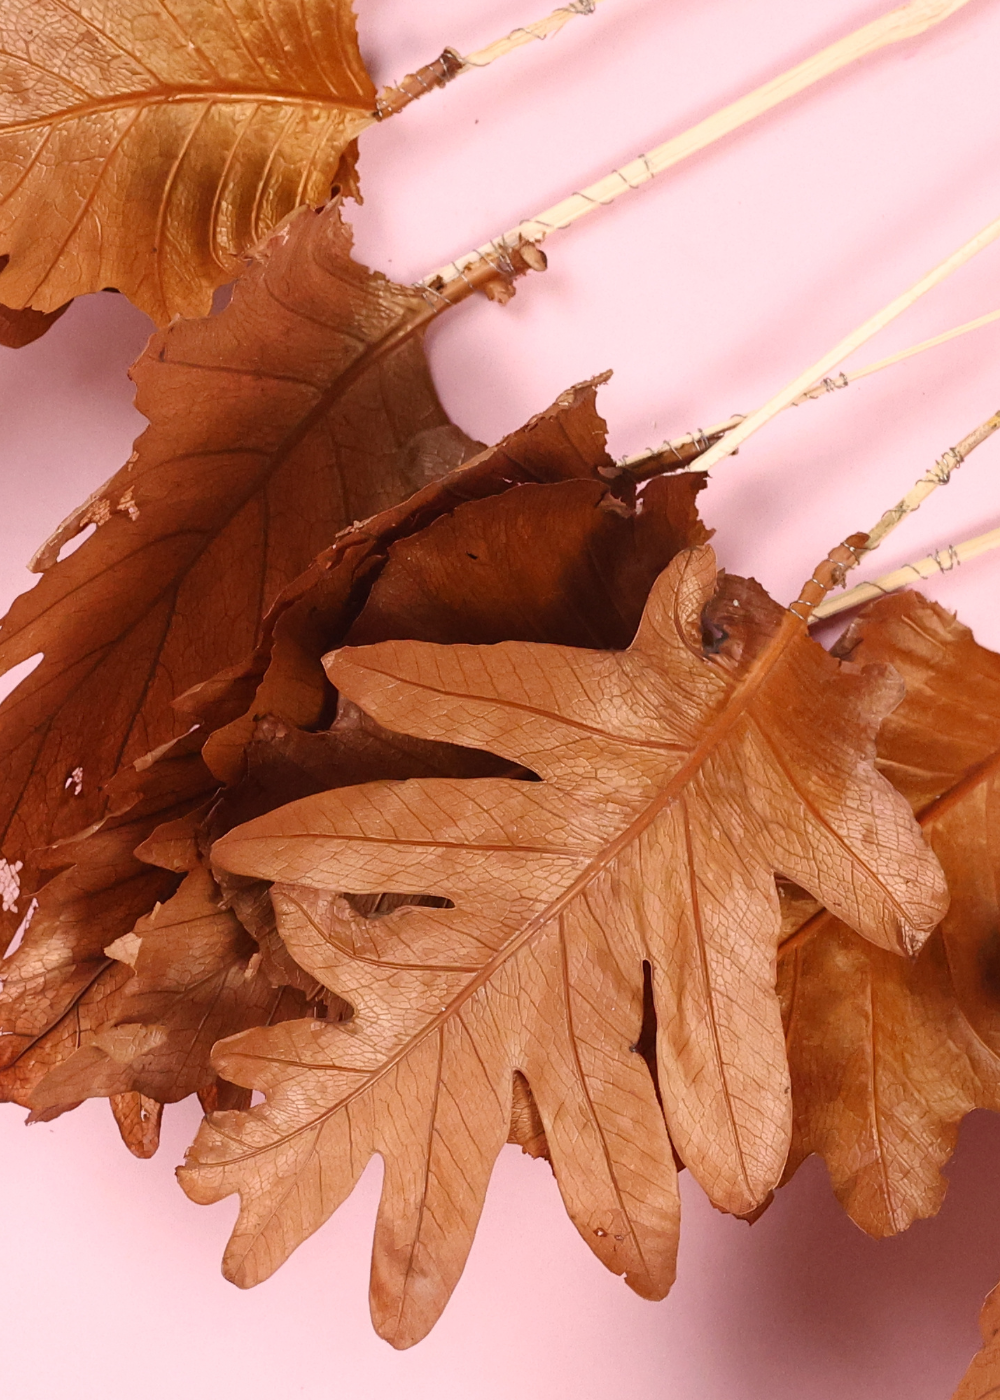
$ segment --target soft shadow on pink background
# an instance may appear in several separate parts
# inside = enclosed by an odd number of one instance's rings
[[[983,1294],[1000,1276],[1000,1121],[980,1113],[964,1126],[942,1214],[894,1241],[870,1242],[839,1212],[819,1162],[811,1161],[753,1228],[716,1214],[688,1178],[679,1282],[665,1303],[645,1304],[599,1267],[564,1215],[550,1170],[508,1148],[500,1158],[470,1263],[442,1322],[423,1345],[399,1355],[375,1338],[366,1315],[366,1274],[380,1169],[374,1165],[343,1210],[268,1283],[245,1295],[222,1281],[217,1268],[235,1206],[193,1207],[171,1179],[198,1118],[190,1103],[168,1111],[159,1157],[139,1164],[122,1149],[105,1105],[93,1102],[55,1123],[24,1130],[18,1108],[1,1113],[3,1391],[30,1400],[64,1390],[83,1400],[364,1396],[365,1400],[618,1400],[946,1400],[977,1343],[975,1320]],[[867,60],[549,244],[550,271],[526,280],[507,309],[475,298],[432,330],[429,351],[444,403],[463,428],[488,441],[516,426],[573,382],[613,366],[601,403],[617,454],[751,408],[998,214],[1000,4],[976,0],[929,36]],[[596,15],[419,105],[362,139],[366,205],[353,212],[359,256],[403,281],[417,277],[706,114],[886,8],[869,0],[833,0],[821,7],[781,0],[606,0]],[[781,418],[718,470],[702,502],[724,566],[757,576],[785,602],[835,541],[873,521],[945,449],[1000,405],[1000,324]],[[141,426],[124,371],[141,350],[149,327],[119,296],[81,300],[41,343],[0,357],[3,601],[33,582],[22,563],[64,515],[124,461]],[[542,12],[545,0],[359,0],[364,51],[379,82],[399,76],[450,44],[465,51]],[[991,442],[881,551],[877,572],[1000,524],[1000,443]],[[988,250],[854,359],[860,365],[1000,305],[1000,247]],[[935,580],[927,589],[1000,649],[999,555]]]

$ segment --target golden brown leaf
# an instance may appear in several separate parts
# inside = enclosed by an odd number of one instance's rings
[[[0,250],[10,261],[0,280],[0,301],[49,313],[81,293],[116,287],[161,325],[175,315],[206,315],[214,289],[240,275],[243,255],[299,205],[325,203],[335,182],[353,184],[352,142],[373,119],[375,90],[360,58],[350,0],[175,0],[169,7],[131,0],[95,7],[80,0],[1,0],[0,15]]]
[[[268,1097],[248,1114],[218,1116],[201,1130],[182,1175],[186,1191],[201,1202],[240,1192],[243,1209],[225,1261],[228,1276],[245,1286],[264,1278],[343,1201],[372,1153],[382,1153],[387,1170],[373,1258],[372,1298],[376,1327],[397,1346],[412,1344],[431,1326],[461,1272],[495,1157],[507,1135],[516,1070],[532,1088],[564,1199],[582,1235],[604,1262],[645,1296],[660,1297],[672,1282],[677,1225],[676,1168],[663,1116],[685,1162],[723,1208],[753,1210],[781,1175],[790,1131],[789,1095],[773,976],[780,921],[774,871],[796,880],[885,947],[913,949],[937,922],[946,899],[939,872],[904,803],[874,771],[874,729],[899,692],[890,671],[840,666],[753,585],[727,579],[706,650],[702,617],[717,588],[714,554],[706,547],[681,554],[656,581],[632,647],[620,653],[516,642],[487,647],[398,642],[339,652],[328,661],[332,681],[386,727],[490,750],[541,775],[542,783],[447,779],[371,784],[311,797],[238,828],[214,846],[213,860],[234,872],[281,882],[272,893],[282,936],[299,965],[351,1002],[356,1015],[344,1028],[298,1023],[237,1037],[216,1050],[219,1073]],[[402,908],[372,927],[339,892],[386,891],[433,892],[454,908]],[[651,965],[662,1108],[641,1054],[644,961]]]
[[[1000,657],[976,644],[971,632],[945,610],[911,592],[877,601],[850,629],[839,649],[858,663],[890,663],[906,681],[907,696],[883,724],[878,737],[878,767],[910,801],[947,877],[953,900],[942,924],[913,963],[895,959],[864,943],[828,913],[817,914],[782,950],[779,964],[794,1094],[795,1129],[787,1176],[813,1151],[825,1157],[837,1196],[856,1222],[874,1236],[894,1233],[939,1209],[947,1185],[939,1169],[954,1150],[959,1121],[975,1107],[1000,1109],[1000,844],[996,835],[1000,804]]]
[[[470,454],[471,441],[449,424],[433,390],[418,331],[407,332],[408,318],[428,310],[420,297],[351,261],[349,232],[332,206],[320,215],[305,213],[270,241],[222,314],[201,322],[177,322],[155,337],[135,370],[139,406],[151,420],[130,462],[60,529],[40,555],[41,581],[15,602],[0,631],[0,670],[43,652],[45,657],[0,708],[0,851],[11,867],[22,861],[21,888],[33,894],[36,878],[29,852],[96,820],[102,813],[101,785],[120,767],[184,729],[171,703],[181,691],[252,651],[265,605],[347,524],[389,506]],[[97,530],[67,558],[56,563],[59,549],[90,522]]]

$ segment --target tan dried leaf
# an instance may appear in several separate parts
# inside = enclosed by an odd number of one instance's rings
[[[239,1030],[308,1015],[306,998],[288,988],[275,989],[253,962],[256,946],[233,913],[221,907],[217,889],[208,871],[200,866],[187,875],[174,895],[136,923],[134,930],[109,945],[107,953],[134,972],[105,1006],[103,1024],[80,1038],[79,1046],[32,1089],[30,1101],[34,1117],[44,1117],[57,1107],[91,1098],[137,1093],[163,1104],[214,1088],[216,1077],[208,1059],[214,1042]]]
[[[21,885],[30,895],[37,883],[30,852],[101,817],[101,784],[126,764],[184,729],[171,703],[180,692],[253,650],[265,606],[345,525],[390,506],[470,454],[474,445],[447,421],[433,388],[421,345],[423,299],[350,260],[350,235],[333,206],[319,215],[306,212],[271,240],[240,284],[227,311],[201,322],[177,322],[154,338],[134,371],[140,408],[151,421],[130,462],[60,529],[38,559],[44,577],[15,602],[0,631],[0,670],[43,652],[45,657],[0,708],[0,851],[11,866],[22,861]],[[70,557],[57,562],[58,549],[91,522],[97,529]]]
[[[859,664],[892,664],[907,684],[906,698],[884,723],[878,735],[878,767],[910,801],[948,879],[953,901],[940,928],[913,962],[898,960],[863,942],[829,913],[819,913],[782,949],[779,967],[794,1095],[795,1125],[787,1176],[813,1151],[825,1158],[838,1199],[856,1222],[873,1235],[890,1235],[939,1210],[947,1184],[939,1169],[953,1152],[960,1120],[975,1107],[1000,1109],[1000,842],[1000,657],[977,644],[970,630],[939,606],[911,592],[879,600],[853,625],[838,649]]]
[[[227,1275],[244,1286],[264,1278],[341,1203],[375,1151],[387,1167],[373,1259],[372,1302],[377,1329],[397,1346],[412,1344],[431,1326],[461,1272],[495,1157],[508,1132],[515,1071],[531,1086],[568,1211],[597,1255],[644,1296],[662,1297],[673,1277],[677,1227],[676,1167],[663,1116],[683,1159],[724,1209],[753,1210],[782,1174],[790,1130],[789,1092],[773,976],[780,921],[774,872],[795,880],[884,946],[913,950],[940,917],[946,897],[939,871],[903,802],[873,770],[874,729],[899,695],[892,672],[839,665],[753,585],[726,579],[706,649],[701,619],[717,588],[714,554],[706,547],[680,554],[656,583],[629,651],[606,652],[518,642],[486,647],[391,642],[330,657],[330,679],[386,727],[490,750],[541,775],[542,783],[448,779],[372,784],[311,797],[241,827],[215,845],[213,859],[232,871],[281,882],[272,893],[284,942],[306,970],[351,1002],[357,1014],[342,1028],[300,1022],[238,1037],[216,1049],[219,1073],[268,1097],[248,1114],[218,1116],[202,1129],[181,1175],[186,1191],[201,1202],[240,1192],[243,1210],[226,1258]],[[453,901],[452,909],[402,908],[372,928],[339,893],[417,890]],[[643,962],[651,965],[662,1111],[637,1043],[643,1024]]]
[[[325,203],[335,182],[353,187],[353,140],[372,121],[376,93],[359,54],[351,0],[228,0],[223,4],[176,0],[169,6],[132,0],[96,7],[81,0],[1,0],[0,9],[0,249],[10,260],[0,279],[0,301],[51,313],[79,294],[113,286],[162,325],[173,316],[207,315],[213,290],[241,274],[243,256],[296,207]]]
[[[144,1159],[152,1157],[158,1148],[163,1104],[133,1091],[111,1096],[109,1102],[123,1141],[134,1156]]]

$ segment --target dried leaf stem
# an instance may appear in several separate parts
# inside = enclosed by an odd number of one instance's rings
[[[794,407],[847,387],[862,379],[994,322],[1000,319],[1000,310],[996,310],[848,373],[842,372],[832,377],[826,377],[801,394],[787,406]],[[675,438],[666,440],[658,447],[618,459],[618,465],[641,474],[644,465],[658,459],[672,456],[685,465],[692,456],[691,447],[703,452],[724,434],[745,420],[747,414],[736,414],[705,429],[697,429]]]
[[[1000,310],[995,310],[870,364],[849,374],[842,372],[833,378],[827,377],[805,391],[793,402],[793,406],[818,398],[828,393],[844,388],[857,381],[926,351],[937,347],[972,331],[979,329],[1000,319]]]
[[[847,572],[881,544],[883,540],[937,488],[948,483],[953,473],[972,451],[1000,429],[1000,412],[996,412],[943,454],[929,471],[915,483],[902,499],[884,513],[869,531],[852,535],[837,549],[845,553],[843,559],[835,550],[813,574],[792,610],[805,621],[818,620],[853,605],[844,600],[860,590],[856,589],[836,601],[840,606],[824,606],[826,593],[842,585]],[[934,556],[930,556],[931,562],[928,572],[953,566],[944,566]],[[875,584],[871,596],[890,590]],[[833,563],[836,567],[830,569],[823,566]],[[811,585],[821,590],[817,594]]]
[[[996,528],[958,544],[946,546],[921,559],[911,562],[872,581],[861,583],[838,597],[825,599],[814,611],[812,621],[817,622],[861,605],[912,583],[933,576],[936,572],[945,573],[974,558],[1000,547],[1000,528]]]
[[[818,382],[852,353],[894,320],[924,295],[942,282],[1000,236],[1000,219],[996,219],[932,270],[839,342],[819,360],[797,376],[776,394],[761,408],[750,414],[716,441],[685,470],[705,471],[732,454],[751,436]]]
[[[555,231],[565,229],[594,210],[611,203],[627,191],[637,189],[675,165],[856,60],[889,45],[914,37],[944,21],[967,4],[969,0],[912,0],[831,45],[680,134],[535,216],[522,222],[493,241],[467,253],[423,279],[423,286],[452,280],[471,264],[529,243],[538,244]]]
[[[531,42],[548,38],[556,34],[573,18],[594,13],[601,0],[572,0],[538,21],[515,29],[503,38],[464,56],[452,48],[446,48],[438,58],[381,91],[377,99],[375,120],[383,120],[397,113],[414,101],[437,87],[442,87],[460,75],[489,65],[509,53]]]

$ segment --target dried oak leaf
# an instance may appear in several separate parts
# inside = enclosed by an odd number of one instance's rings
[[[0,706],[0,850],[10,866],[22,861],[21,887],[30,894],[35,885],[30,852],[97,820],[102,812],[101,784],[127,763],[174,736],[184,727],[171,704],[179,693],[254,649],[265,606],[345,525],[389,506],[470,455],[475,445],[448,422],[434,391],[420,341],[425,302],[350,259],[350,234],[333,205],[317,215],[307,210],[271,239],[240,283],[227,310],[202,322],[177,322],[155,336],[135,369],[139,407],[151,421],[129,463],[58,531],[38,557],[42,579],[14,603],[0,630],[0,671],[44,652],[37,667]],[[94,534],[67,558],[57,562],[58,550],[90,523]]]
[[[648,486],[641,516],[610,492],[602,477],[617,476],[617,489],[629,495],[629,478],[615,469],[604,448],[605,426],[596,413],[594,384],[569,392],[551,409],[479,459],[464,488],[443,482],[421,493],[409,509],[391,510],[344,535],[376,549],[361,576],[362,587],[386,561],[385,542],[399,534],[401,519],[415,527],[470,494],[509,491],[512,476],[590,474],[590,480],[570,480],[518,496],[514,515],[500,496],[460,507],[462,530],[435,536],[432,549],[423,556],[445,603],[469,591],[462,531],[481,549],[494,510],[493,545],[514,532],[546,565],[534,564],[533,582],[550,601],[571,590],[545,625],[572,641],[573,619],[592,614],[613,643],[627,617],[630,636],[652,579],[680,546],[706,537],[693,504],[703,479],[689,476]],[[277,990],[293,988],[338,1018],[346,1005],[297,966],[276,934],[266,884],[224,878],[225,900],[261,947],[257,960],[204,871],[150,919],[170,928],[169,937],[145,938],[147,953],[133,980],[119,984],[120,969],[106,969],[116,993],[100,1000],[103,1021],[89,1022],[78,1046],[57,1043],[68,1063],[47,1059],[28,1100],[39,1117],[94,1095],[129,1100],[123,1137],[144,1156],[155,1148],[150,1115],[135,1110],[133,1083],[162,1102],[183,1097],[193,1089],[211,1106],[232,1106],[234,1089],[215,1082],[207,1060],[213,1039],[261,1022],[267,995],[258,972]],[[310,735],[270,718],[258,722],[243,755],[243,778],[213,806],[207,826],[216,834],[263,811],[326,788],[386,777],[515,775],[517,767],[487,754],[390,733],[344,702],[333,728]],[[141,786],[147,803],[128,835],[137,857],[181,875],[199,869],[191,817],[160,823],[163,784],[180,752],[195,757],[202,741],[195,732],[142,764],[128,782],[131,796]],[[51,971],[65,982],[89,975],[114,933],[84,918]],[[504,597],[512,579],[511,562],[495,547],[472,578],[479,595],[465,624],[468,637],[479,638],[483,599]],[[324,611],[327,643],[341,641],[360,602],[350,591],[340,612]],[[388,601],[365,615],[402,625],[390,579],[396,560],[390,551]],[[164,892],[157,883],[147,899],[121,907],[130,919],[149,912]],[[51,956],[44,921],[31,944],[34,960]],[[121,1032],[121,1026],[164,1024],[160,1038]],[[529,1109],[517,1119],[530,1130],[525,1149],[540,1151]],[[213,790],[212,776],[199,768],[198,796]],[[206,996],[222,998],[206,1021],[199,1008]],[[303,1007],[285,996],[279,1014],[302,1014]],[[82,864],[101,838],[101,828],[82,847]],[[128,937],[112,947],[128,963]],[[203,1028],[192,1042],[191,1020]],[[507,626],[525,622],[512,613]],[[589,561],[581,572],[577,552]]]
[[[176,873],[147,864],[133,852],[161,823],[191,812],[214,786],[214,780],[202,763],[193,736],[173,744],[153,762],[126,769],[110,788],[110,812],[96,827],[50,849],[42,859],[50,866],[66,866],[39,890],[35,907],[23,910],[28,923],[19,946],[0,963],[0,1100],[31,1106],[31,1095],[41,1079],[74,1050],[84,1032],[100,1028],[109,1000],[130,974],[105,954],[106,945],[131,930],[137,918],[174,893],[179,881]]]
[[[650,482],[636,511],[597,480],[573,480],[513,487],[502,494],[459,505],[422,530],[389,546],[388,556],[347,639],[353,642],[398,637],[447,642],[540,640],[569,645],[624,647],[632,640],[653,581],[679,550],[708,538],[694,505],[704,478],[687,475]],[[386,730],[341,697],[333,729],[314,734],[293,730],[272,717],[256,725],[253,741],[242,749],[243,779],[225,793],[212,816],[216,833],[312,792],[385,778],[525,776],[523,771],[479,751],[423,741]],[[216,872],[229,901],[261,946],[265,968],[277,985],[289,983],[316,997],[317,983],[299,968],[278,936],[266,883]],[[574,428],[570,440],[591,445],[594,467],[605,474],[614,470],[603,458],[604,424],[596,417],[592,385],[522,430],[519,470],[526,471],[524,445],[534,432],[557,448],[563,466],[580,461],[551,430]],[[544,1135],[526,1083],[522,1079],[511,1117],[511,1139],[533,1156],[546,1155]],[[502,463],[510,463],[511,439],[495,452]],[[271,700],[280,698],[274,677],[284,675],[279,666],[268,685]],[[618,490],[631,495],[628,477],[614,482]],[[387,897],[381,897],[377,913],[386,913]],[[344,640],[330,629],[326,641]]]
[[[359,54],[351,0],[228,0],[224,5],[182,0],[168,6],[125,0],[98,7],[75,0],[1,0],[0,7],[0,252],[10,259],[0,278],[0,301],[51,313],[78,294],[114,286],[161,325],[173,316],[207,315],[214,289],[240,275],[243,255],[294,209],[327,201],[334,183],[353,188],[354,138],[374,120],[375,91]]]
[[[222,908],[209,870],[198,866],[186,876],[174,896],[137,921],[133,929],[110,944],[106,952],[136,974],[120,984],[105,1004],[102,1025],[85,1033],[73,1053],[47,1073],[31,1092],[32,1117],[45,1118],[60,1108],[90,1098],[138,1093],[161,1104],[177,1101],[193,1093],[212,1091],[217,1081],[208,1059],[214,1042],[239,1030],[306,1016],[311,1009],[302,994],[289,988],[275,989],[254,960],[258,948],[232,912]]]
[[[856,1223],[874,1236],[890,1235],[939,1210],[947,1184],[940,1170],[954,1149],[960,1120],[975,1107],[1000,1109],[1000,845],[996,834],[1000,808],[1000,657],[977,644],[970,630],[937,605],[912,592],[879,600],[854,623],[837,649],[857,663],[892,664],[906,683],[906,696],[878,731],[878,767],[910,802],[949,882],[952,904],[942,923],[913,962],[893,958],[861,941],[829,913],[820,912],[782,949],[779,964],[796,1120],[787,1177],[814,1151],[825,1157],[835,1192]]]
[[[663,1117],[684,1160],[720,1206],[750,1211],[780,1178],[792,1125],[773,967],[781,924],[773,872],[793,878],[884,946],[913,950],[939,919],[946,897],[938,868],[903,801],[873,769],[874,729],[899,692],[892,672],[838,664],[753,585],[726,579],[710,646],[703,647],[702,614],[716,592],[715,556],[708,546],[680,554],[656,581],[631,648],[614,653],[515,641],[490,647],[398,642],[339,652],[328,661],[332,682],[387,728],[487,749],[540,774],[541,783],[447,779],[371,784],[310,797],[236,829],[213,847],[213,861],[231,871],[279,882],[272,893],[282,936],[297,962],[356,1008],[344,1027],[298,1022],[233,1038],[215,1051],[221,1075],[267,1095],[250,1113],[216,1115],[201,1130],[180,1176],[190,1196],[205,1203],[239,1191],[243,1205],[224,1268],[242,1286],[264,1278],[345,1199],[372,1154],[384,1156],[386,1173],[373,1256],[372,1302],[376,1328],[397,1346],[411,1345],[432,1325],[462,1270],[494,1160],[508,1133],[515,1071],[531,1086],[569,1213],[597,1255],[644,1296],[661,1297],[673,1279],[677,1226],[676,1168]],[[453,908],[404,907],[376,924],[358,917],[344,894],[419,889],[451,901]],[[643,962],[651,966],[661,1104],[636,1044],[643,1025]]]
[[[951,1400],[994,1400],[1000,1392],[1000,1284],[987,1297],[980,1315],[980,1329],[983,1340],[983,1346],[973,1359]]]

